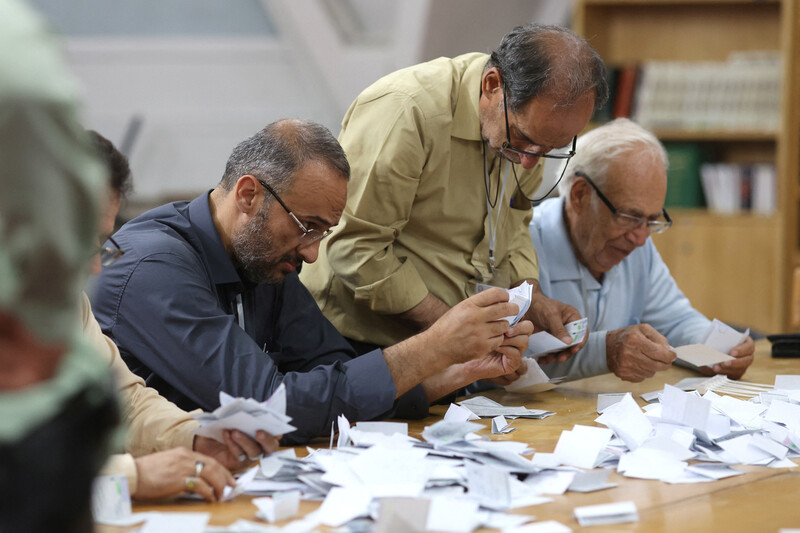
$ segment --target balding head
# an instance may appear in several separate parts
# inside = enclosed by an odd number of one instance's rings
[[[343,150],[331,132],[323,126],[313,122],[296,119],[283,119],[272,123],[256,134],[237,145],[229,157],[224,174],[218,187],[229,192],[241,176],[251,175],[268,183],[278,193],[288,190],[298,170],[308,163],[314,161],[324,164],[337,172],[345,180],[349,179],[350,167]]]

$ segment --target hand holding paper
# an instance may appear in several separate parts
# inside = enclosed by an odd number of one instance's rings
[[[669,369],[675,356],[666,339],[648,324],[637,324],[607,332],[606,337],[606,357],[609,370],[624,381],[639,382],[652,376],[657,372]]]
[[[561,352],[567,349],[578,345],[583,342],[588,332],[588,318],[583,318],[569,323],[564,326],[571,340],[569,345],[546,331],[542,331],[535,333],[530,337],[529,348],[533,353],[533,358],[539,358],[552,353]]]

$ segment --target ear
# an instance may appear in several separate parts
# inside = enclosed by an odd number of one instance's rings
[[[573,210],[578,214],[583,212],[590,207],[592,191],[588,183],[583,179],[579,177],[576,177],[569,192],[570,204]]]
[[[502,76],[496,66],[488,69],[483,73],[481,81],[481,95],[490,99],[497,95],[502,95],[503,83]]]
[[[250,214],[254,214],[259,208],[264,199],[264,191],[263,187],[255,177],[251,175],[244,175],[238,179],[233,189],[234,198],[235,204],[240,212]]]

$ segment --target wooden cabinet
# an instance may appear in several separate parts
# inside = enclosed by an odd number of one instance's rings
[[[798,215],[800,207],[800,22],[799,0],[575,0],[574,29],[586,38],[610,66],[637,64],[649,60],[724,61],[732,51],[780,50],[782,69],[780,126],[774,131],[666,130],[654,131],[662,141],[687,141],[700,143],[721,162],[772,162],[776,165],[778,205],[773,216],[764,217],[748,214],[724,216],[701,210],[679,210],[672,216],[676,223],[668,232],[654,237],[654,241],[681,288],[699,310],[709,316],[739,325],[746,325],[769,333],[800,329],[800,287],[793,286],[800,281],[800,237]]]

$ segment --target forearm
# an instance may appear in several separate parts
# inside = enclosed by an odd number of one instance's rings
[[[435,351],[426,346],[425,335],[420,334],[383,350],[383,355],[396,387],[396,397],[401,396],[415,386],[423,382],[428,378],[444,370],[448,365],[445,357],[435,357]]]
[[[422,301],[408,311],[398,314],[397,317],[406,322],[410,323],[416,327],[421,331],[429,327],[451,308],[432,293],[428,293]]]

